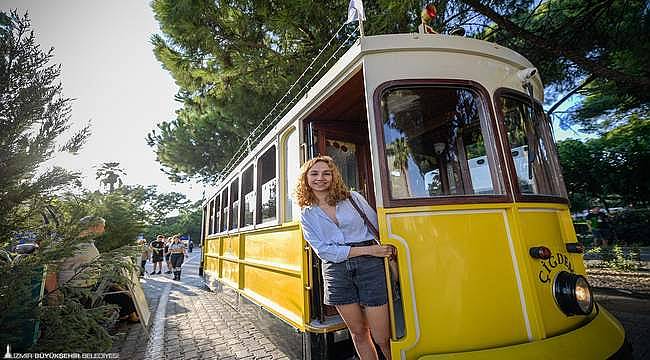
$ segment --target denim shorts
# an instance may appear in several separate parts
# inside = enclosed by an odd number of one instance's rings
[[[357,303],[364,306],[380,306],[388,303],[384,262],[384,258],[371,256],[359,256],[351,258],[339,263],[335,263],[324,261],[322,263],[322,273],[324,281],[324,302],[328,305],[341,305]]]

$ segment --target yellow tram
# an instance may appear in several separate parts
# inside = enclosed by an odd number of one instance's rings
[[[350,339],[335,309],[323,305],[319,263],[302,236],[298,220],[300,211],[291,197],[301,163],[318,153],[334,157],[348,185],[363,194],[377,210],[382,241],[398,249],[399,289],[391,293],[392,354],[395,359],[497,359],[550,358],[589,359],[619,357],[629,351],[621,324],[593,300],[584,276],[582,249],[575,236],[549,122],[542,111],[543,85],[532,64],[520,55],[502,46],[470,38],[433,34],[400,34],[361,37],[218,185],[215,194],[204,203],[202,272],[206,284],[240,311],[252,315],[293,357],[309,359],[337,359],[349,356]]]

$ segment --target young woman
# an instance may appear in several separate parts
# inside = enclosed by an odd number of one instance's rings
[[[186,247],[184,243],[180,242],[180,239],[178,235],[172,237],[171,243],[168,246],[169,251],[170,255],[170,261],[173,267],[174,279],[180,281],[181,271],[181,266],[183,262],[186,255]]]
[[[390,360],[389,338],[390,334],[387,291],[383,257],[390,257],[393,253],[393,247],[377,245],[372,234],[359,213],[350,202],[351,197],[377,228],[377,215],[360,194],[348,190],[332,158],[325,156],[320,156],[306,162],[302,167],[296,190],[296,198],[302,209],[301,222],[304,236],[321,260],[324,283],[325,303],[335,306],[349,330],[357,352],[361,360],[378,359],[373,340],[379,346],[385,358]]]

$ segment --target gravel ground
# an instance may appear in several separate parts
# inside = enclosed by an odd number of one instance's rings
[[[591,286],[595,288],[599,288],[616,289],[624,293],[650,298],[650,272],[646,271],[630,272],[622,272],[606,269],[588,269],[588,280]]]

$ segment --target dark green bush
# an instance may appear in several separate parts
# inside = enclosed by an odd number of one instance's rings
[[[641,246],[650,246],[650,209],[634,209],[630,210],[626,210],[615,214],[612,218],[612,222],[619,244],[629,244],[627,245],[637,244]]]

